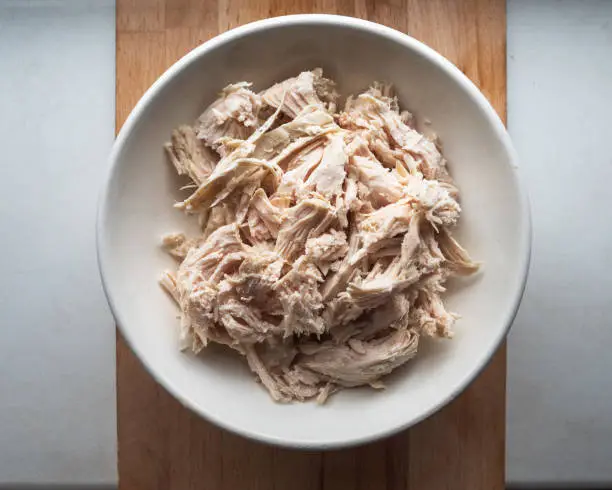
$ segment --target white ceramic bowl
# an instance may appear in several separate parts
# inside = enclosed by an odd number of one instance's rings
[[[142,97],[123,126],[112,151],[108,178],[102,193],[98,223],[98,250],[100,267],[107,296],[119,326],[128,343],[153,376],[181,402],[210,421],[248,437],[286,446],[328,448],[365,442],[407,428],[436,411],[460,393],[484,367],[506,335],[519,304],[527,274],[530,250],[530,223],[527,199],[518,177],[514,153],[505,128],[483,95],[457,68],[434,51],[409,36],[377,24],[340,16],[302,15],[264,20],[229,31],[196,48],[166,71]],[[253,81],[258,90],[303,70],[319,66],[338,83],[343,95],[365,89],[374,79],[394,82],[402,105],[421,118],[428,118],[443,142],[445,154],[461,191],[463,212],[458,236],[474,258],[485,263],[481,274],[452,288],[447,297],[450,309],[461,314],[453,341],[425,341],[417,358],[392,375],[385,392],[363,389],[342,391],[322,407],[313,403],[275,404],[253,378],[243,360],[211,350],[197,357],[179,351],[177,337],[177,308],[157,284],[160,272],[174,264],[158,247],[162,233],[195,229],[194,222],[172,207],[181,195],[174,173],[161,148],[175,126],[193,121],[225,84],[241,80]]]

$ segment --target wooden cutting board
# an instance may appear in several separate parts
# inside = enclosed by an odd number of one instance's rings
[[[447,407],[414,428],[382,441],[356,448],[326,452],[306,452],[276,448],[250,441],[217,428],[184,408],[150,377],[118,334],[117,343],[117,385],[119,486],[121,490],[180,490],[187,489],[238,490],[328,490],[386,489],[391,490],[500,490],[504,488],[505,458],[505,396],[506,360],[504,347],[471,386]],[[446,56],[477,84],[504,119],[506,106],[506,0],[117,0],[116,124],[119,129],[141,95],[166,68],[191,49],[219,33],[245,23],[272,16],[301,13],[333,13],[360,17],[387,25],[416,37]]]

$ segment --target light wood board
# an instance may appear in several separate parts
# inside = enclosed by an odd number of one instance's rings
[[[192,489],[237,490],[259,489],[266,490],[364,490],[377,489],[400,490],[500,490],[504,488],[506,355],[503,346],[479,377],[463,394],[442,410],[414,428],[382,441],[357,448],[325,452],[305,452],[275,448],[247,440],[211,425],[183,407],[149,376],[118,334],[117,347],[118,451],[119,485],[121,490],[175,490]],[[334,13],[364,18],[390,26],[418,38],[451,60],[478,85],[504,119],[506,107],[506,0],[117,0],[116,122],[119,129],[141,95],[166,68],[192,48],[223,31],[251,21],[278,15],[301,13]]]

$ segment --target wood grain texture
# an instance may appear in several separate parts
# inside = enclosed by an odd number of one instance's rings
[[[442,410],[412,429],[382,441],[352,449],[324,452],[305,452],[275,448],[247,440],[213,426],[184,408],[151,378],[118,334],[117,344],[118,454],[120,490],[188,489],[245,490],[251,489],[332,490],[386,489],[391,490],[500,490],[504,488],[506,347],[500,350],[486,369],[464,393]],[[117,0],[117,66],[116,121],[119,128],[141,95],[167,67],[191,49],[220,32],[251,21],[277,15],[314,12],[343,14],[369,19],[409,33],[434,48],[452,61],[478,85],[504,119],[506,112],[505,0]]]

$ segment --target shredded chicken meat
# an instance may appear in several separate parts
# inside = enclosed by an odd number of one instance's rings
[[[337,111],[338,95],[334,83],[315,68],[257,93],[247,81],[227,86],[194,124],[177,127],[165,149],[177,172],[190,180],[191,195],[175,206],[200,220],[201,235],[190,237],[178,232],[163,237],[163,246],[178,263],[177,270],[164,272],[160,282],[180,308],[180,336],[183,346],[197,352],[212,342],[222,344],[239,353],[276,402],[315,400],[322,402],[338,389],[366,385],[383,388],[382,378],[415,356],[419,342],[428,337],[452,338],[456,315],[446,310],[441,297],[448,277],[475,273],[479,267],[451,234],[460,214],[458,191],[449,174],[438,142],[417,131],[412,114],[401,110],[390,86],[375,83],[368,91],[349,97],[341,111]]]

